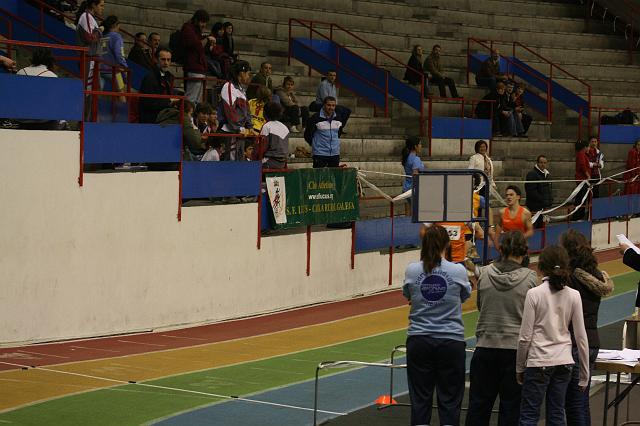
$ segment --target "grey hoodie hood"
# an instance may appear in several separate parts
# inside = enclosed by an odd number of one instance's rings
[[[526,281],[525,279],[528,275],[535,274],[535,272],[528,268],[522,266],[514,261],[508,260],[502,260],[490,265],[486,270],[490,282],[497,291],[509,291]]]

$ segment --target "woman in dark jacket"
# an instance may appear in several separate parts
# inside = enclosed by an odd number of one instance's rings
[[[601,298],[610,295],[613,290],[613,282],[606,272],[598,269],[598,264],[591,247],[584,235],[574,229],[570,229],[561,235],[561,244],[567,251],[570,258],[571,276],[569,285],[580,293],[582,302],[584,321],[589,347],[589,360],[592,370],[600,345],[597,327],[598,313]],[[576,363],[567,391],[565,405],[566,417],[568,426],[590,425],[589,396],[589,386],[584,392],[580,391],[578,384],[578,376],[579,372],[577,350],[572,333],[573,349],[573,356]]]
[[[423,69],[423,50],[421,46],[415,45],[412,50],[411,56],[408,62],[404,77],[403,79],[412,85],[419,85],[422,83],[424,75],[424,89],[425,97],[428,93],[428,79]]]

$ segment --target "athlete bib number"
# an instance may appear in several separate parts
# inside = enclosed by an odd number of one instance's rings
[[[456,241],[461,239],[462,235],[462,231],[461,226],[457,225],[442,225],[443,227],[447,232],[449,236],[450,240],[454,240]]]

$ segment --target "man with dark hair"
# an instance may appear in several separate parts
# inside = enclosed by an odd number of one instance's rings
[[[184,54],[183,69],[185,77],[196,80],[185,80],[185,95],[189,100],[195,104],[202,101],[203,90],[204,84],[202,79],[206,76],[207,68],[204,46],[208,40],[213,39],[212,36],[203,34],[210,17],[206,10],[201,9],[196,11],[191,19],[183,25],[181,30],[182,42],[182,47]]]
[[[130,51],[127,59],[147,69],[148,70],[152,70],[154,63],[152,54],[150,46],[147,42],[147,37],[145,33],[140,32],[135,35],[135,42],[133,46]]]
[[[433,46],[431,54],[427,57],[423,68],[431,74],[430,82],[438,85],[441,98],[442,97],[446,97],[445,85],[448,86],[452,98],[459,98],[455,83],[450,77],[445,76],[443,68],[440,59],[442,50],[441,46],[437,44]]]
[[[527,238],[534,234],[533,226],[531,220],[531,212],[520,205],[521,193],[520,188],[514,185],[508,185],[505,191],[505,199],[507,206],[499,210],[499,216],[495,234],[497,240],[493,242],[497,248],[499,245],[499,240],[501,232],[514,231],[520,231]]]
[[[334,99],[336,104],[335,109],[336,114],[341,118],[341,126],[339,130],[339,135],[342,135],[343,132],[351,113],[351,109],[338,104],[337,88],[335,83],[337,79],[337,73],[333,68],[327,71],[325,77],[321,80],[316,93],[316,100],[309,105],[309,110],[315,112],[319,112],[324,105],[326,98],[330,97]]]
[[[544,182],[549,180],[549,172],[547,169],[548,161],[545,155],[539,155],[533,168],[526,176],[525,190],[526,194],[526,205],[530,212],[535,213],[541,210],[547,209],[551,206],[553,201],[552,194],[552,184],[549,182]],[[540,216],[533,224],[535,229],[544,227],[543,218]]]
[[[44,48],[35,48],[30,61],[31,62],[31,66],[23,68],[16,73],[19,75],[49,77],[57,77],[57,75],[52,71],[55,64],[55,60],[50,49]]]
[[[141,86],[140,93],[147,94],[155,94],[170,95],[172,91],[174,77],[169,70],[172,55],[170,50],[166,48],[160,48],[157,52],[157,63],[149,73],[144,77]],[[180,101],[176,99],[168,99],[140,98],[139,104],[140,120],[141,123],[155,123],[158,115],[162,110],[176,105]]]
[[[260,71],[254,75],[247,90],[247,95],[248,99],[254,99],[258,97],[257,94],[259,87],[265,87],[269,89],[270,93],[272,93],[273,89],[271,76],[272,72],[272,65],[268,62],[262,62],[260,66]]]
[[[152,51],[152,55],[155,55],[155,52],[159,49],[161,41],[161,39],[160,35],[156,32],[150,32],[148,36],[148,41]]]
[[[321,110],[310,118],[304,133],[305,140],[312,146],[313,168],[330,167],[338,167],[340,160],[340,145],[339,134],[340,129],[343,124],[342,119],[336,108],[336,98],[329,96],[324,98],[323,106]]]

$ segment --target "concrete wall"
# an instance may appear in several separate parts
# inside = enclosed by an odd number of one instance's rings
[[[311,242],[311,277],[306,277],[306,234],[298,234],[263,238],[261,251],[256,250],[257,204],[192,207],[183,209],[182,223],[177,221],[178,172],[109,173],[85,174],[84,188],[77,185],[79,133],[0,130],[0,197],[3,201],[0,211],[0,344],[55,340],[128,332],[222,320],[343,298],[388,289],[388,256],[377,253],[357,254],[355,271],[350,269],[351,234],[349,230],[313,232]],[[406,264],[418,256],[417,251],[394,255],[394,286],[400,285]]]

